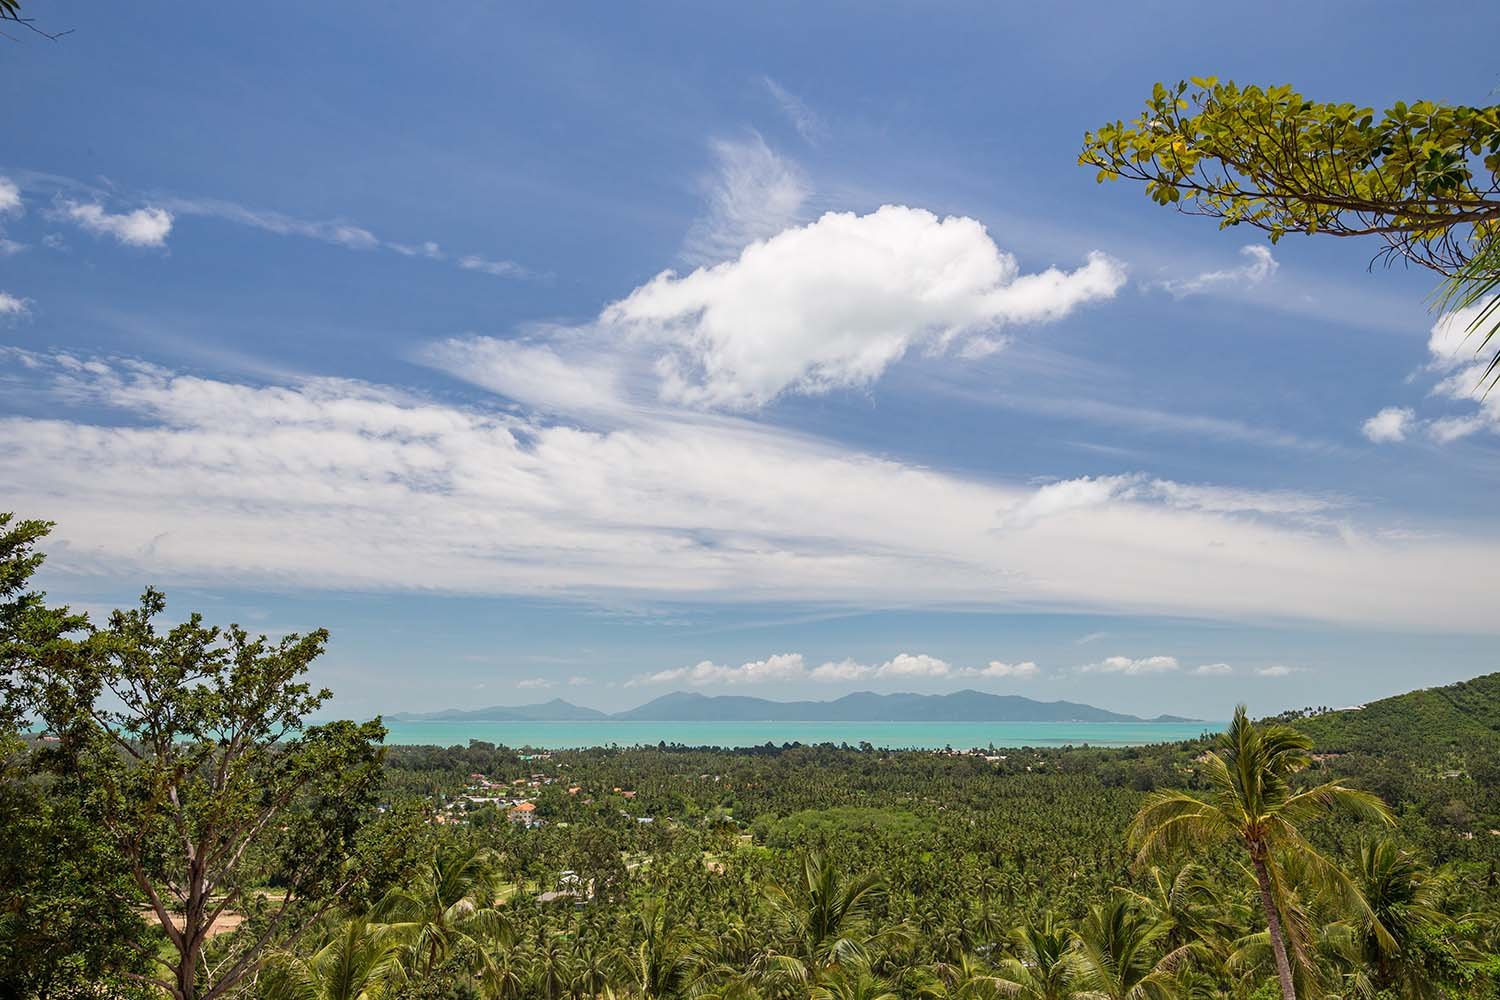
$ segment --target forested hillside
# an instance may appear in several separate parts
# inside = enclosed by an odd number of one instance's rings
[[[1493,673],[1445,686],[1418,690],[1375,701],[1359,708],[1318,713],[1289,713],[1279,718],[1296,721],[1299,728],[1315,738],[1322,752],[1386,752],[1397,746],[1406,755],[1452,753],[1467,754],[1476,749],[1491,750],[1500,743],[1500,673]]]
[[[1431,850],[1492,851],[1500,824],[1500,674],[1490,674],[1450,685],[1414,691],[1375,701],[1357,709],[1315,713],[1288,713],[1280,717],[1313,738],[1322,769],[1348,777],[1381,796],[1402,812],[1409,836],[1421,840]]]

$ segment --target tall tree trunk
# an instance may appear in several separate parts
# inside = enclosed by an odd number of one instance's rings
[[[1297,1000],[1279,913],[1274,897],[1264,855],[1264,846],[1252,845],[1250,852],[1268,925],[1268,931],[1275,959],[1283,1000]]]
[[[176,972],[177,986],[176,993],[178,1000],[195,1000],[196,994],[196,971],[194,958],[189,957],[188,951],[184,951],[179,954],[179,960]]]
[[[196,915],[191,924],[185,914],[183,943],[179,956],[179,963],[177,971],[178,993],[181,1000],[196,1000],[198,994],[196,978],[198,961],[203,947],[204,941]]]

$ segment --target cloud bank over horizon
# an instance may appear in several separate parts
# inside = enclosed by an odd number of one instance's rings
[[[7,368],[57,403],[57,416],[0,419],[0,477],[15,484],[10,503],[60,521],[55,562],[75,572],[150,572],[170,579],[260,586],[547,596],[585,602],[635,597],[696,602],[789,600],[879,606],[1041,607],[1496,631],[1488,598],[1472,585],[1500,555],[1500,538],[1386,535],[1378,523],[1360,526],[1330,498],[1164,481],[1141,475],[1030,485],[956,475],[886,459],[754,422],[671,411],[602,431],[499,409],[443,403],[396,388],[340,378],[258,385],[184,374],[137,361],[9,352]],[[60,415],[71,408],[115,414],[108,422]]]

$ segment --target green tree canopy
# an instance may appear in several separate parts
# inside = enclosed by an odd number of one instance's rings
[[[1273,243],[1288,233],[1381,237],[1386,245],[1383,254],[1431,268],[1447,278],[1442,304],[1458,308],[1489,302],[1500,282],[1500,105],[1468,106],[1429,101],[1397,102],[1383,113],[1354,103],[1313,102],[1289,86],[1257,87],[1195,77],[1171,87],[1157,82],[1142,114],[1129,122],[1118,120],[1086,133],[1078,163],[1095,168],[1100,182],[1122,178],[1142,182],[1152,200],[1187,213],[1219,219],[1221,227],[1248,225],[1266,231]],[[1472,329],[1485,331],[1476,348],[1485,348],[1500,317],[1493,308],[1480,313]]]
[[[206,627],[199,615],[162,632],[155,624],[166,608],[164,596],[148,588],[136,610],[114,612],[107,626],[68,644],[22,644],[14,651],[36,716],[57,744],[42,755],[55,776],[89,790],[105,841],[125,859],[132,882],[170,941],[172,956],[163,973],[138,976],[181,1000],[211,1000],[228,992],[254,969],[268,944],[295,937],[333,907],[361,877],[355,835],[372,812],[379,781],[383,729],[378,722],[307,725],[304,720],[330,697],[330,691],[313,691],[301,677],[324,646],[327,633],[251,638],[243,629]],[[249,916],[249,931],[234,934],[235,947],[210,968],[205,948],[219,918],[235,911]]]

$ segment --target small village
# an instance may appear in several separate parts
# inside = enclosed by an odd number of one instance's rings
[[[468,774],[468,783],[462,793],[453,797],[439,796],[433,822],[438,825],[462,825],[468,823],[477,810],[491,808],[502,811],[510,823],[526,829],[538,828],[548,822],[538,810],[538,799],[544,788],[560,784],[561,779],[545,772],[535,772],[507,780],[499,780],[478,772]],[[581,785],[571,784],[564,789],[568,796],[583,796],[582,803],[592,803],[593,797]],[[638,796],[635,790],[614,786],[608,791],[629,803]],[[522,760],[528,763],[550,762],[552,755],[546,752],[523,755]],[[634,816],[637,823],[648,824],[655,822],[652,816]]]

